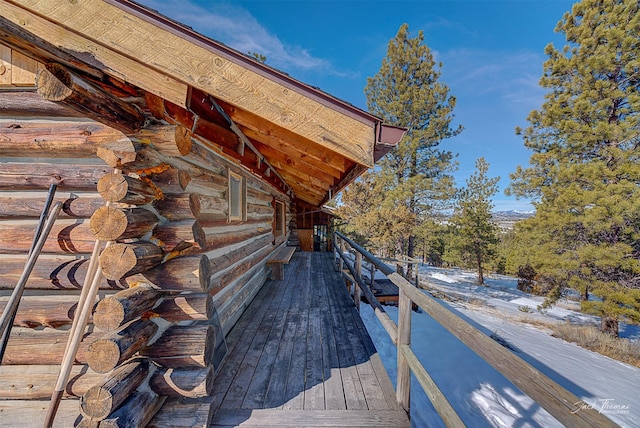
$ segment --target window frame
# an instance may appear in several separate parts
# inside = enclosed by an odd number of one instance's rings
[[[237,221],[246,221],[247,208],[246,187],[246,181],[243,176],[229,169],[228,172],[228,187],[227,191],[228,213],[228,222]],[[234,181],[238,183],[237,188],[233,186]],[[237,215],[232,214],[233,211],[237,211]],[[234,195],[235,191],[239,194]],[[234,207],[238,209],[234,210]]]
[[[274,198],[274,212],[272,232],[275,238],[276,238],[286,235],[286,206],[285,202],[281,201]]]

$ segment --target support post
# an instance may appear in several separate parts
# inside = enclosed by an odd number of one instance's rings
[[[399,292],[398,319],[397,368],[396,400],[409,415],[410,408],[410,399],[411,377],[410,367],[404,355],[401,351],[403,345],[410,345],[411,331],[411,300],[400,287]]]
[[[356,276],[357,276],[356,281],[362,282],[362,254],[356,250],[356,260],[355,264]],[[354,294],[353,296],[355,305],[357,310],[360,311],[361,291],[360,287],[354,284]]]
[[[334,269],[339,272],[340,272],[338,269],[340,261],[342,260],[338,253],[339,239],[337,235],[334,235],[334,243],[333,247],[334,259]]]

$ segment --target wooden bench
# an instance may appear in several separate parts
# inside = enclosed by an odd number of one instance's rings
[[[272,267],[271,279],[276,280],[280,280],[284,279],[284,264],[289,263],[296,249],[295,247],[291,247],[283,246],[270,255],[266,263]]]

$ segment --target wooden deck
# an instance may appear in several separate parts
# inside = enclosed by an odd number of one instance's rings
[[[347,292],[343,282],[335,271],[331,253],[296,252],[286,269],[284,280],[267,282],[227,337],[228,355],[215,381],[213,399],[212,427],[243,426],[328,426],[397,427],[410,426],[406,413],[397,405],[393,388],[370,338]]]

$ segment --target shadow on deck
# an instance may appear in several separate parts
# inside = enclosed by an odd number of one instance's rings
[[[347,292],[343,281],[335,270],[331,253],[313,253],[297,252],[286,269],[284,280],[267,282],[227,337],[228,355],[214,383],[211,426],[364,426],[368,427],[383,426],[410,426],[406,413],[396,404],[395,393],[371,340]]]

